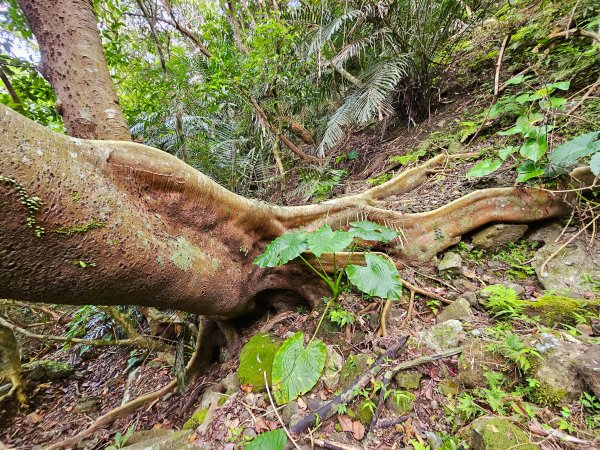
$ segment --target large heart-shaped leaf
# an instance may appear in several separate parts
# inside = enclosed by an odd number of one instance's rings
[[[516,182],[524,182],[532,178],[540,176],[544,174],[544,169],[531,161],[526,161],[517,168],[518,176]]]
[[[283,450],[287,442],[287,437],[284,431],[280,429],[269,431],[261,434],[252,440],[245,448],[247,450]]]
[[[588,156],[600,151],[600,143],[597,139],[600,134],[600,131],[595,131],[578,136],[558,146],[549,156],[550,163],[555,166],[565,168],[575,164],[579,158]]]
[[[308,249],[307,238],[307,233],[300,231],[286,233],[277,238],[267,245],[263,253],[254,259],[253,263],[262,268],[269,267],[274,267],[282,265],[296,258]]]
[[[544,116],[538,113],[534,113],[526,116],[522,115],[517,118],[515,126],[512,127],[504,131],[499,132],[496,134],[503,135],[509,135],[518,134],[527,135],[531,132],[534,127],[534,124],[543,120],[544,120]]]
[[[318,257],[325,253],[334,253],[344,251],[352,242],[354,238],[352,234],[344,231],[333,231],[330,225],[326,224],[316,230],[307,234],[307,238],[308,248]]]
[[[272,377],[273,395],[278,404],[284,404],[309,391],[317,382],[325,365],[326,353],[326,347],[324,343],[318,340],[311,341],[308,346],[304,348],[304,333],[298,332],[293,336],[287,339],[278,350],[273,361]]]
[[[527,139],[524,144],[520,148],[520,152],[521,156],[535,162],[539,161],[543,156],[546,152],[548,148],[547,140],[545,131],[532,139]]]
[[[594,154],[590,160],[589,167],[593,174],[597,176],[600,176],[600,152]]]
[[[369,241],[389,242],[394,239],[399,235],[396,231],[389,228],[370,221],[358,221],[356,222],[351,222],[349,232],[361,239]]]
[[[501,166],[503,161],[500,159],[493,159],[489,158],[482,161],[474,165],[469,171],[466,175],[468,178],[479,177],[487,176],[495,171]]]
[[[387,299],[396,300],[401,298],[402,290],[402,286],[398,271],[392,262],[377,255],[367,253],[365,256],[366,266],[350,265],[346,268],[346,273],[350,282],[360,290],[365,293],[371,296],[375,296]]]

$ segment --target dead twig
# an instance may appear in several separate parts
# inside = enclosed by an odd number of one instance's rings
[[[273,408],[273,410],[281,425],[286,434],[294,446],[297,450],[301,450],[289,431],[288,430],[278,411],[271,394],[267,377],[266,371],[263,371],[263,376],[266,389],[270,402]]]
[[[504,39],[502,43],[497,61],[496,66],[494,81],[494,99],[498,98],[499,92],[499,85],[500,73],[503,59],[506,48],[511,36],[509,33]]]

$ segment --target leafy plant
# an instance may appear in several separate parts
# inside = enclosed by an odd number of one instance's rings
[[[345,327],[347,325],[351,325],[355,323],[356,318],[353,313],[342,308],[338,305],[334,304],[329,314],[329,320],[337,325],[341,328]]]
[[[489,294],[489,297],[484,305],[492,312],[494,317],[502,320],[506,320],[518,317],[522,314],[524,307],[518,300],[516,292],[512,289],[500,284],[495,284],[487,287],[482,290],[483,293]]]
[[[307,392],[316,384],[325,365],[326,351],[325,344],[318,340],[311,340],[305,348],[303,332],[298,332],[292,337],[287,339],[278,350],[275,355],[273,362],[272,376],[273,396],[278,404],[284,404]]]
[[[127,443],[133,434],[135,430],[135,424],[132,424],[123,435],[119,432],[116,433],[114,439],[114,444],[108,446],[105,450],[117,450],[125,447]]]
[[[246,450],[283,450],[287,442],[287,437],[284,431],[280,429],[275,429],[277,430],[268,431],[259,435],[255,438],[246,446]]]
[[[534,348],[526,345],[519,337],[519,336],[511,332],[500,332],[500,340],[489,344],[487,350],[501,355],[515,364],[520,371],[524,373],[528,372],[532,366],[532,359],[541,358],[540,353]]]

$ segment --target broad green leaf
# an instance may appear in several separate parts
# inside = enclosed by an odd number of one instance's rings
[[[482,161],[474,165],[469,171],[466,175],[468,178],[477,177],[482,177],[490,174],[497,170],[502,164],[502,159],[493,159],[489,158]]]
[[[575,164],[579,158],[585,157],[594,154],[600,150],[600,143],[597,139],[600,134],[600,131],[594,131],[576,137],[558,146],[549,156],[549,162],[553,165],[565,168]]]
[[[325,253],[334,253],[344,251],[352,242],[354,236],[350,233],[343,231],[333,231],[329,224],[325,224],[320,228],[307,234],[307,241],[309,250],[313,252],[318,257]]]
[[[535,93],[524,93],[515,97],[515,101],[520,104],[524,104],[525,103],[535,101],[542,97],[540,97]]]
[[[304,344],[304,335],[301,331],[285,341],[276,353],[273,362],[272,378],[273,394],[276,401],[280,405],[288,402],[309,391],[317,382],[325,365],[326,351],[325,343],[315,339],[305,349]]]
[[[545,133],[537,134],[536,138],[526,140],[524,144],[521,146],[520,151],[521,156],[535,162],[539,161],[547,151],[548,147],[546,135]]]
[[[369,241],[379,241],[384,243],[393,240],[399,235],[396,231],[389,228],[370,221],[359,221],[355,222],[351,222],[349,232],[358,238]]]
[[[524,182],[532,178],[537,177],[543,175],[545,170],[541,167],[531,161],[527,161],[520,165],[517,169],[518,176],[516,182]]]
[[[570,81],[560,81],[562,82],[551,83],[548,87],[551,89],[557,89],[565,91],[569,90],[570,86]]]
[[[280,429],[270,431],[266,432],[259,435],[250,442],[245,448],[247,450],[283,450],[287,442],[287,437],[284,431]]]
[[[530,76],[528,75],[520,75],[513,77],[506,81],[505,85],[509,86],[510,85],[517,85],[522,83],[526,80],[530,78]]]
[[[395,266],[390,261],[379,256],[367,252],[365,255],[366,266],[350,265],[347,267],[346,272],[349,281],[361,291],[371,296],[375,296],[387,299],[396,300],[401,298],[402,290],[402,286],[398,272]]]
[[[548,110],[549,109],[564,109],[565,106],[567,102],[567,98],[557,97],[550,97],[549,99],[545,99],[540,102],[540,106],[544,109]]]
[[[252,262],[262,268],[269,267],[274,267],[282,265],[296,258],[308,249],[308,245],[306,241],[307,233],[300,231],[296,231],[287,233],[277,238],[267,245],[264,252]]]
[[[522,115],[517,118],[515,126],[503,131],[496,133],[499,135],[508,135],[521,134],[526,135],[532,131],[534,124],[543,120],[544,120],[544,116],[538,113],[534,113],[527,116]]]
[[[513,154],[518,151],[517,150],[519,149],[513,146],[508,146],[504,148],[499,150],[498,154],[501,160],[504,161],[512,154]]]
[[[589,165],[590,169],[594,175],[599,176],[600,174],[600,152],[595,153],[590,160],[590,161]]]

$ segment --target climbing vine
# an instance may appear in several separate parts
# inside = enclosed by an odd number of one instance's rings
[[[35,196],[29,196],[26,188],[13,178],[0,175],[0,181],[6,185],[15,187],[20,203],[24,205],[27,209],[27,226],[32,229],[34,233],[38,238],[43,236],[45,232],[44,228],[39,225],[36,220],[36,215],[40,208],[41,208],[42,202],[40,198]]]

